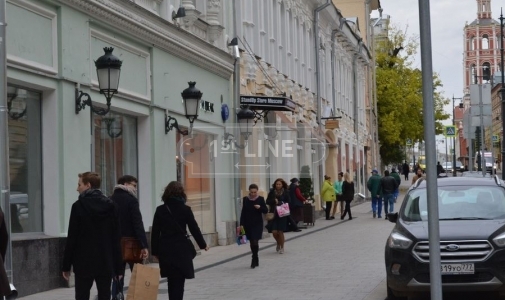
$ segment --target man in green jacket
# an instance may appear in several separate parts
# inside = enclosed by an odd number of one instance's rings
[[[372,176],[368,179],[367,183],[367,187],[371,194],[373,218],[375,218],[378,214],[378,218],[381,218],[382,206],[382,202],[381,181],[381,177],[376,169],[375,168],[372,172]]]
[[[399,194],[399,186],[401,183],[401,179],[398,173],[397,173],[395,168],[392,168],[390,175],[391,176],[396,180],[398,187],[395,191],[394,194],[394,202],[396,203],[397,198]]]

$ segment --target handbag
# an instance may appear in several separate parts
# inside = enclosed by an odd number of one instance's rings
[[[273,213],[269,213],[271,212],[265,214],[265,219],[268,221],[273,220],[275,216],[275,214]]]
[[[112,299],[115,300],[125,300],[125,297],[123,293],[123,285],[121,284],[121,280],[120,280],[116,277],[114,277],[113,280],[112,291],[113,289],[112,294],[115,295]]]
[[[197,252],[194,245],[190,238],[190,237],[181,227],[176,221],[174,218],[174,221],[175,223],[182,233],[186,238],[185,243],[184,243],[187,248],[187,252],[191,254],[191,258],[193,259],[196,257],[197,253]],[[173,215],[171,212],[171,211],[167,205],[165,205],[171,216],[173,217]]]
[[[242,226],[238,226],[240,227],[237,227],[237,243],[239,246],[247,243],[247,239],[244,228]]]
[[[128,288],[127,299],[130,300],[154,300],[158,299],[158,294],[160,275],[160,269],[147,266],[143,264],[135,264],[132,272]]]
[[[121,242],[122,260],[126,262],[137,263],[143,262],[142,261],[141,253],[142,247],[140,242],[138,239],[131,237],[122,237]]]
[[[276,207],[279,217],[285,217],[290,215],[289,203],[284,203]]]

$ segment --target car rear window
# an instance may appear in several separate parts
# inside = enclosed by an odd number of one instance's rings
[[[502,187],[488,186],[446,186],[438,188],[439,220],[449,219],[505,219],[505,191]],[[425,188],[419,189],[420,188],[410,191],[404,200],[405,204],[401,213],[402,217],[405,221],[427,221],[428,217],[427,197]]]

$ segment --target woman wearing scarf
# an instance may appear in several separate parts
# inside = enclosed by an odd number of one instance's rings
[[[284,244],[285,240],[284,236],[284,232],[287,231],[288,216],[280,217],[277,212],[277,207],[285,203],[290,203],[289,191],[287,183],[283,179],[277,178],[272,186],[273,187],[269,193],[267,197],[266,204],[269,205],[269,212],[274,213],[274,218],[268,222],[267,226],[268,232],[273,234],[273,236],[277,243],[276,251],[280,254],[284,254]]]
[[[262,214],[268,213],[268,210],[264,198],[258,195],[258,186],[252,183],[249,187],[249,195],[243,198],[240,220],[240,225],[244,230],[247,238],[250,242],[250,247],[252,254],[251,268],[259,267],[259,261],[258,254],[259,248],[258,241],[262,238],[263,226],[263,221]]]
[[[188,228],[200,249],[209,249],[198,226],[191,208],[185,204],[187,198],[181,183],[172,180],[167,186],[162,197],[164,204],[157,207],[153,221],[151,241],[152,251],[152,255],[159,260],[160,273],[162,278],[167,278],[169,300],[183,300],[185,280],[195,278],[193,262],[193,255],[187,249],[186,226]]]

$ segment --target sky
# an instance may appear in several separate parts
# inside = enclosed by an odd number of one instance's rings
[[[443,86],[439,91],[442,90],[443,94],[446,98],[451,98],[450,104],[445,107],[446,112],[452,114],[452,97],[461,98],[463,95],[463,69],[462,65],[463,57],[463,47],[464,43],[463,30],[466,22],[470,23],[477,18],[477,0],[432,0],[430,3],[432,47],[433,71],[439,74],[441,78]],[[419,21],[418,0],[379,0],[383,9],[383,15],[390,15],[390,23],[406,31],[408,35],[412,35],[419,36]],[[501,6],[505,8],[505,1],[491,0],[492,15],[495,20],[499,21],[500,12]],[[421,68],[420,50],[420,46],[413,66]],[[379,15],[377,11],[372,13],[372,17],[378,17]],[[448,119],[444,124],[450,125],[453,121]],[[456,99],[455,103],[456,105],[460,102]],[[445,153],[445,147],[442,143],[443,150]]]

